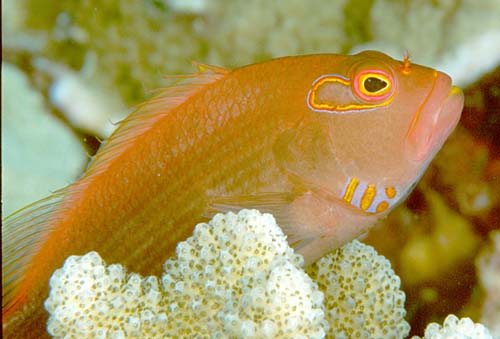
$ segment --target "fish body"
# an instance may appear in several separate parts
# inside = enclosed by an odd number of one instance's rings
[[[42,303],[47,297],[49,276],[70,256],[96,251],[109,263],[119,262],[132,271],[144,274],[160,274],[163,262],[175,251],[175,244],[191,235],[195,224],[220,211],[254,208],[273,213],[288,236],[289,242],[310,262],[368,230],[377,219],[384,216],[406,196],[458,122],[463,104],[463,96],[448,76],[432,69],[393,59],[379,52],[368,51],[350,56],[327,54],[281,58],[232,70],[200,65],[198,74],[186,76],[137,109],[101,147],[82,178],[48,198],[32,205],[6,219],[3,226],[3,325],[6,338],[48,337],[45,328],[47,317]]]

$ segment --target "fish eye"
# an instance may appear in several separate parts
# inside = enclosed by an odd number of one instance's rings
[[[381,70],[363,70],[356,75],[353,84],[354,90],[357,96],[366,101],[373,102],[378,102],[387,99],[392,93],[393,82],[391,75]]]
[[[364,80],[363,85],[364,89],[368,92],[372,93],[376,93],[382,90],[388,86],[387,82],[377,77],[370,76]]]

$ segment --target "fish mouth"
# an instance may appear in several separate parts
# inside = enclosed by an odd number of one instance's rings
[[[406,150],[410,159],[416,162],[420,162],[427,158],[431,158],[439,150],[458,123],[463,108],[464,100],[464,96],[461,89],[452,85],[450,77],[443,73],[435,71],[433,85],[426,98],[415,115],[407,134]]]

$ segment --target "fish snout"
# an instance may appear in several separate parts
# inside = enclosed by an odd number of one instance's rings
[[[420,162],[433,156],[439,150],[456,126],[460,118],[464,102],[464,96],[461,89],[453,85],[450,77],[442,72],[435,71],[433,84],[427,96],[415,115],[411,123],[407,134],[406,147],[407,156],[414,162]]]

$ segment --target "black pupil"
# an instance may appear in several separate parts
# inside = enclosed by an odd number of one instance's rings
[[[368,77],[364,82],[364,86],[367,92],[374,93],[379,91],[383,89],[387,86],[386,82],[378,78],[374,77]]]

